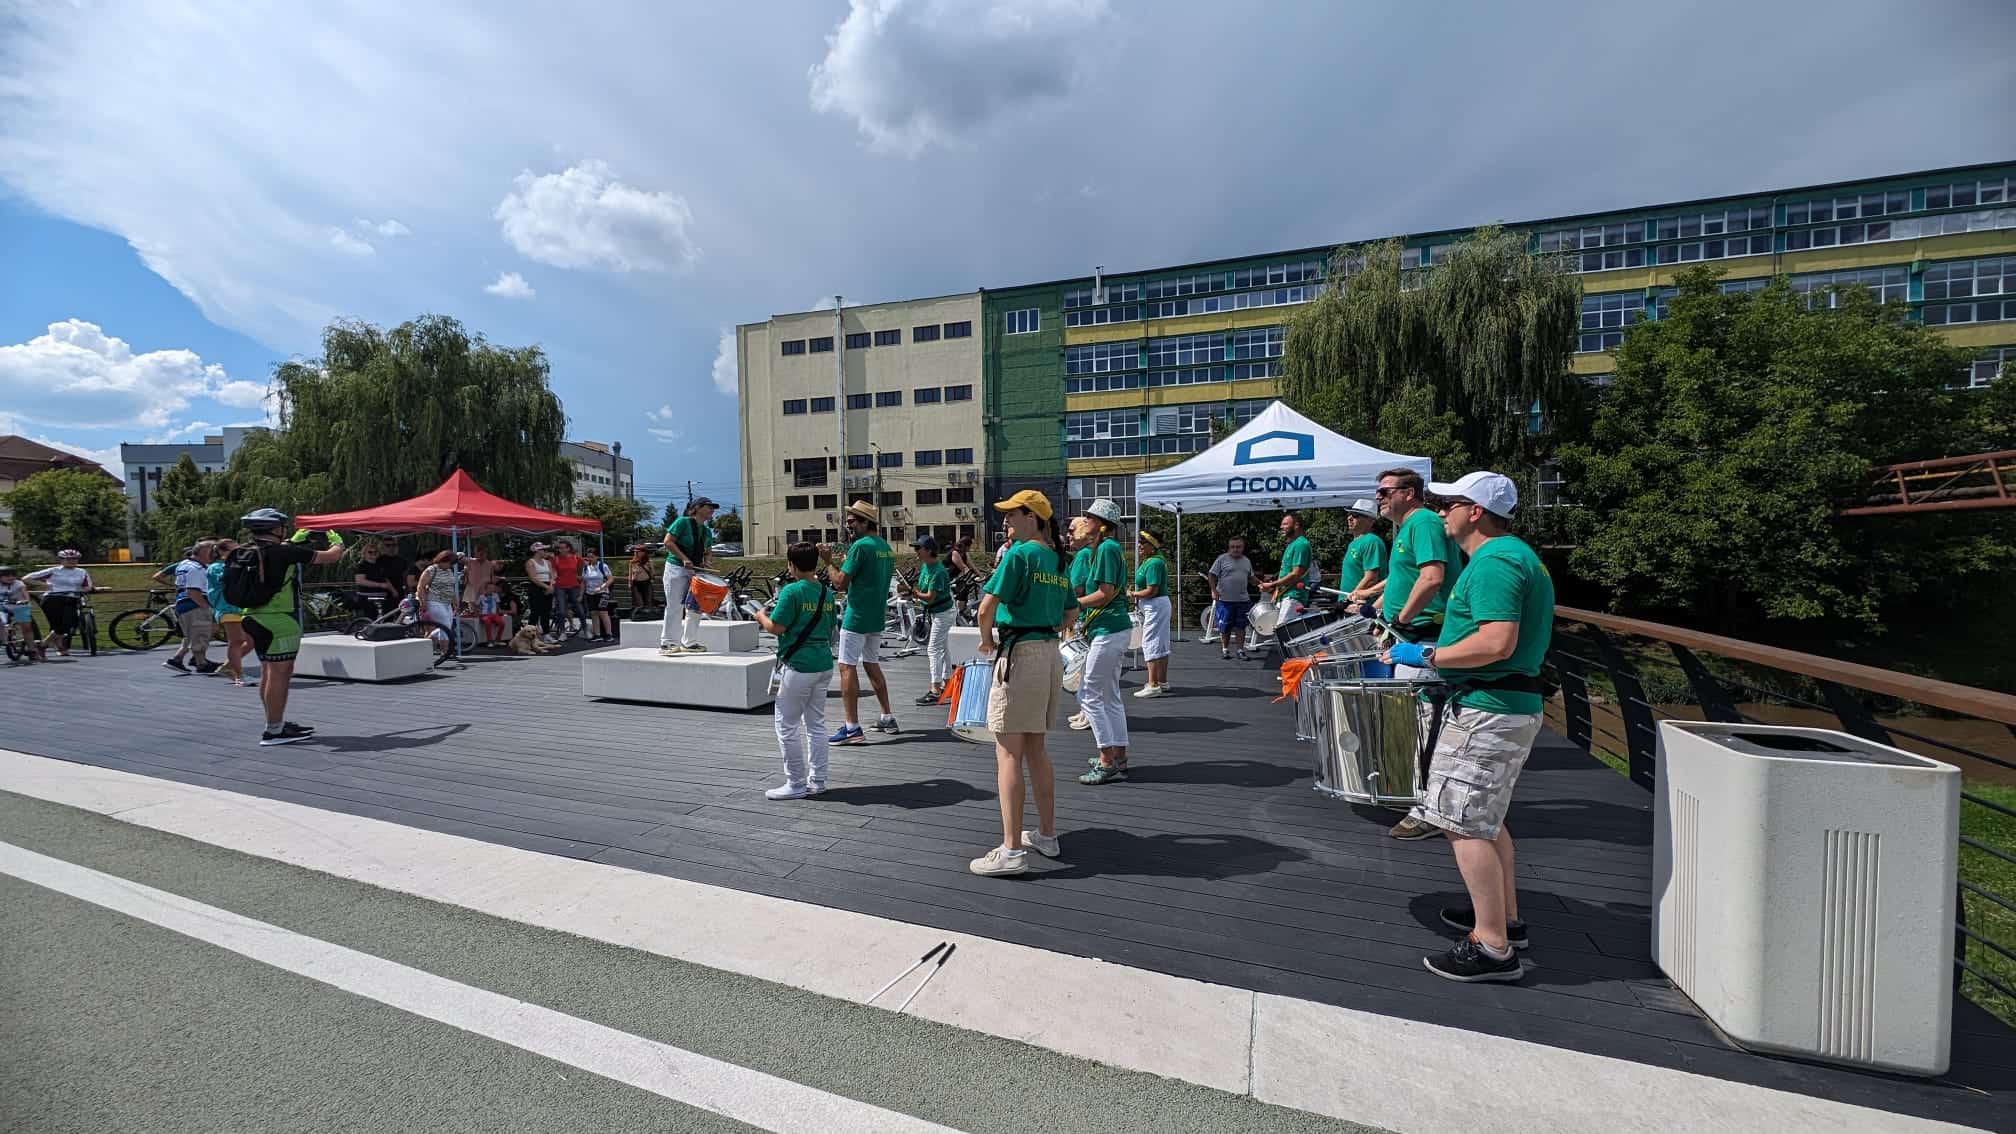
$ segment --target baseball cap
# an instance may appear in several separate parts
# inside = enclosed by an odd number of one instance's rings
[[[1480,470],[1466,474],[1452,483],[1430,482],[1427,487],[1430,494],[1440,497],[1459,497],[1470,501],[1503,518],[1508,518],[1517,506],[1518,496],[1516,486],[1510,478],[1498,473]]]
[[[917,550],[934,553],[938,552],[939,547],[935,538],[929,535],[921,535],[911,541],[911,546]]]
[[[692,502],[692,508],[697,509],[703,507],[718,507],[718,503],[703,495]]]
[[[1047,521],[1053,517],[1053,511],[1050,501],[1042,492],[1031,489],[1025,489],[993,505],[997,511],[1007,512],[1025,508]]]
[[[551,546],[543,542],[534,542],[531,546],[529,550],[534,553],[544,550],[549,550]]]

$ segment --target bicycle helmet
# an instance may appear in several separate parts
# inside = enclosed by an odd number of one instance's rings
[[[259,509],[240,518],[240,523],[253,532],[273,531],[286,526],[289,522],[289,516],[271,507]]]
[[[82,559],[82,556],[79,550],[72,548],[60,550],[57,557],[60,560]]]

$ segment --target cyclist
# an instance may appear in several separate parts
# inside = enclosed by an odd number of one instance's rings
[[[34,634],[33,609],[25,584],[20,581],[14,568],[0,565],[0,633],[4,633],[10,640],[19,637],[25,652],[32,653],[39,661],[43,655],[41,646]]]
[[[82,556],[77,549],[64,549],[58,553],[59,565],[32,572],[22,578],[24,582],[43,582],[46,588],[40,601],[49,627],[49,635],[42,641],[43,653],[53,644],[59,656],[68,656],[71,636],[78,631],[81,596],[95,589],[88,571],[79,566]]]
[[[261,746],[290,744],[310,738],[315,730],[284,720],[290,684],[301,636],[299,568],[306,565],[336,563],[343,555],[341,535],[329,532],[329,546],[319,552],[302,544],[308,533],[298,531],[291,540],[284,539],[291,521],[288,516],[269,506],[242,517],[240,523],[251,533],[252,543],[234,553],[226,575],[235,567],[257,571],[269,596],[265,601],[248,605],[242,623],[260,661],[260,693],[266,717]],[[246,564],[248,549],[257,556]]]

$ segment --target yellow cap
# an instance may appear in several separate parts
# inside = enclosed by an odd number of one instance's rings
[[[994,509],[1006,512],[1026,508],[1046,521],[1052,518],[1053,510],[1048,498],[1041,492],[1031,489],[1025,489],[1015,494],[1006,500],[995,503]]]

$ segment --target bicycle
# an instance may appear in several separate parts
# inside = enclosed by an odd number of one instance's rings
[[[64,592],[74,594],[78,599],[77,621],[75,635],[81,637],[83,647],[89,656],[96,656],[98,652],[98,627],[96,615],[89,596],[91,592]],[[42,596],[45,601],[45,618],[47,593]],[[67,640],[63,645],[66,650],[68,645]]]
[[[443,626],[422,612],[413,596],[402,596],[396,605],[376,595],[359,594],[358,599],[378,609],[376,616],[355,618],[344,631],[363,641],[432,638],[435,644],[435,665],[439,666],[457,656],[457,642],[463,652],[475,649],[477,641],[476,628],[458,617],[454,630]],[[389,628],[394,631],[389,634],[382,632]]]
[[[110,636],[114,643],[123,649],[144,652],[181,637],[182,633],[172,602],[167,601],[168,591],[150,588],[145,605],[118,614],[110,625]]]
[[[0,632],[0,638],[4,638],[4,652],[8,663],[22,663],[40,660],[34,621],[16,623],[12,616],[12,607],[0,607]]]

